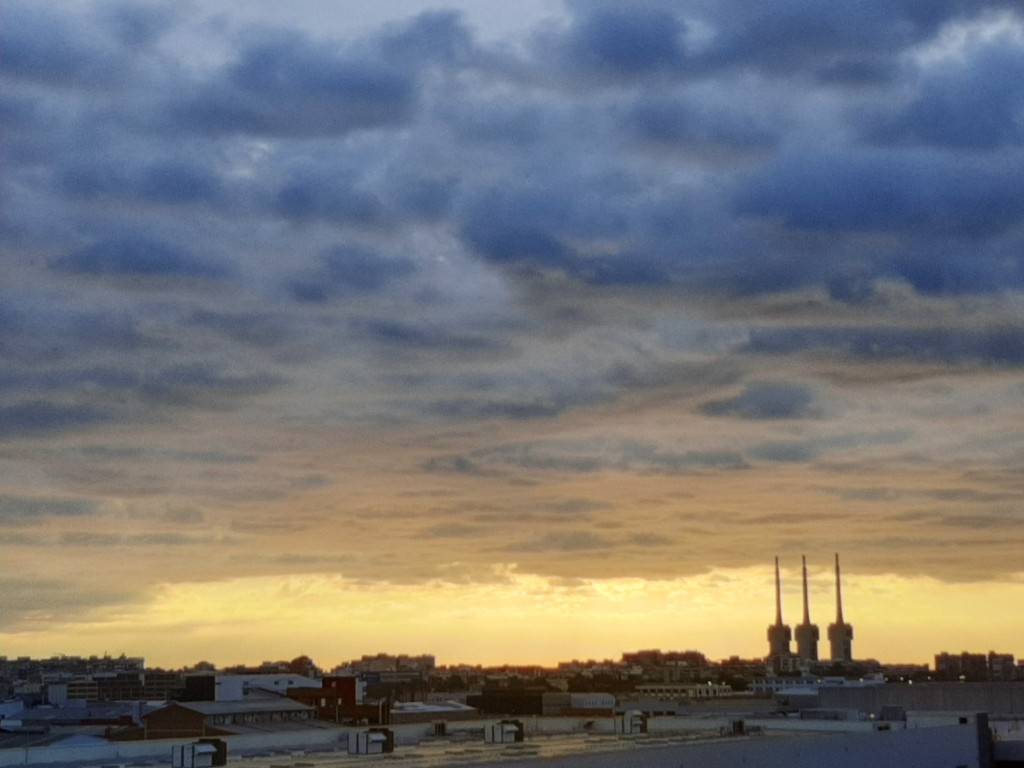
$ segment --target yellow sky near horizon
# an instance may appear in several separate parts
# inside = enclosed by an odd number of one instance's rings
[[[625,651],[656,647],[668,650],[697,649],[716,660],[733,655],[754,659],[766,655],[765,628],[775,619],[770,569],[718,569],[702,575],[662,581],[630,578],[570,582],[522,573],[511,565],[493,570],[488,580],[470,584],[368,585],[327,574],[242,578],[214,582],[164,584],[151,591],[142,603],[98,609],[72,623],[0,634],[6,656],[109,653],[145,656],[149,665],[178,669],[204,659],[222,665],[291,658],[305,653],[325,668],[374,652],[435,654],[440,664],[554,663],[578,658],[616,659]],[[946,584],[930,578],[844,575],[844,615],[855,627],[854,656],[890,662],[929,663],[938,651],[1007,652],[1024,657],[1024,617],[1014,607],[1024,603],[1024,571],[1010,581]],[[821,627],[820,657],[827,658],[826,626],[835,618],[830,574],[822,569],[812,576],[811,619]],[[789,625],[799,623],[802,609],[797,570],[784,570],[784,618]]]

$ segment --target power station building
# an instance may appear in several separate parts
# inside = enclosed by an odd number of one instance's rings
[[[852,661],[852,651],[853,629],[852,625],[845,622],[843,617],[840,578],[840,569],[838,552],[835,556],[836,602],[837,608],[836,621],[828,626],[828,634],[832,660],[843,662]]]
[[[802,562],[803,612],[803,622],[795,628],[795,633],[797,648],[797,655],[801,660],[814,662],[818,661],[818,653],[819,629],[817,625],[811,623],[810,619],[806,557],[804,555]]]
[[[818,645],[820,637],[819,627],[810,620],[809,596],[806,557],[802,557],[803,622],[795,627],[795,632],[783,622],[782,611],[781,584],[778,556],[775,560],[775,583],[776,615],[775,622],[766,629],[769,648],[767,660],[776,671],[794,671],[804,665],[819,661]],[[836,621],[828,626],[831,662],[849,662],[853,660],[852,652],[853,626],[845,621],[843,616],[839,557],[837,552],[835,560]],[[795,633],[796,653],[791,652],[790,643]]]
[[[792,632],[790,626],[783,623],[781,596],[781,586],[778,556],[775,560],[776,619],[774,623],[767,628],[767,637],[769,645],[769,660],[775,662],[790,656],[790,644],[792,637]]]

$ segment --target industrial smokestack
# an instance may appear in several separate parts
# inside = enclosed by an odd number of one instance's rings
[[[818,661],[818,653],[819,627],[810,623],[809,608],[809,596],[806,557],[802,556],[803,619],[802,623],[794,628],[794,633],[797,645],[797,656],[806,661]]]
[[[831,649],[831,657],[833,661],[847,662],[852,661],[852,651],[853,629],[852,625],[846,623],[844,619],[842,604],[840,564],[838,552],[835,557],[836,601],[836,621],[828,627],[828,633]]]
[[[842,604],[839,557],[838,553],[835,553],[835,569],[837,616],[836,623],[840,625],[844,624]]]
[[[809,609],[808,586],[808,582],[806,560],[806,556],[802,556],[802,569],[803,591],[803,605],[804,611],[803,620],[803,624],[806,625],[810,624]]]
[[[769,644],[769,657],[777,665],[779,660],[790,655],[790,642],[792,638],[792,629],[783,623],[781,599],[781,582],[778,557],[775,557],[775,578],[776,612],[775,622],[767,629],[767,637]]]
[[[779,565],[778,557],[776,555],[775,560],[775,581],[776,603],[776,625],[783,625],[781,598],[781,587]]]

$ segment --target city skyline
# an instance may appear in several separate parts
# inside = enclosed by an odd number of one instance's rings
[[[275,635],[290,653],[281,654],[271,652],[271,647],[265,641],[257,644],[265,650],[263,654],[245,658],[234,658],[229,655],[238,652],[249,645],[236,637],[226,646],[220,645],[220,656],[228,655],[228,664],[253,664],[295,656],[311,656],[316,660],[321,657],[331,660],[328,664],[320,665],[325,668],[336,666],[346,660],[378,653],[416,656],[424,653],[437,657],[431,648],[419,647],[384,647],[373,649],[360,646],[344,639],[303,636],[289,632],[286,626],[283,631],[265,632],[266,636]],[[480,637],[479,632],[456,639],[443,625],[441,631],[432,635],[425,633],[421,636],[439,638],[442,649],[453,647],[474,647],[465,658],[441,658],[439,664],[471,664],[488,666],[517,665],[551,666],[556,663],[574,660],[604,660],[613,659],[630,651],[624,646],[615,651],[590,656],[576,653],[570,656],[539,658],[535,656],[504,658],[490,650],[481,651],[477,644]],[[70,655],[89,656],[105,656],[120,655],[146,658],[148,666],[168,668],[184,668],[200,661],[208,662],[219,657],[218,666],[225,666],[224,659],[214,654],[200,654],[191,658],[180,649],[174,654],[153,656],[138,648],[130,650],[123,648],[113,654],[106,650],[101,654],[88,650],[53,652],[52,656]],[[768,643],[760,642],[762,647],[758,650],[749,650],[745,653],[734,650],[723,650],[719,644],[714,646],[717,653],[706,654],[709,659],[720,660],[734,657],[769,660],[774,653],[780,652],[797,658],[801,655],[797,647],[790,648],[787,638],[784,650],[773,648],[770,633]],[[936,652],[928,652],[925,657],[908,658],[887,656],[883,654],[858,654],[836,659],[834,647],[830,652],[826,646],[816,661],[826,664],[833,661],[866,660],[871,659],[885,664],[914,663],[925,663],[930,664]],[[792,574],[780,567],[776,557],[776,584],[775,599],[776,621],[784,623],[787,603],[785,593],[794,591],[785,584]],[[630,648],[637,650],[644,648],[662,648],[676,650],[694,650],[702,652],[706,649],[697,642],[662,645],[642,642],[645,638],[635,633],[630,636],[641,641]],[[805,555],[801,562],[799,600],[808,609],[810,589],[806,586],[807,571]],[[994,651],[993,643],[986,645],[983,637],[985,629],[982,625],[981,632],[973,635],[973,653],[984,647]],[[520,639],[536,634],[540,637],[542,646],[551,644],[550,635],[542,631],[535,632],[527,631]],[[570,635],[570,645],[561,644],[562,648],[584,648],[589,647],[575,635]],[[752,649],[751,637],[737,638],[737,646],[744,649]],[[818,593],[838,596],[837,584],[833,583],[828,589],[814,589]],[[841,603],[833,602],[831,608],[838,613],[837,621],[843,621]],[[868,643],[871,648],[885,647],[887,643]],[[657,608],[644,607],[643,612],[660,613]],[[338,647],[349,649],[348,653],[338,656]],[[332,609],[330,604],[319,605],[321,611]],[[444,612],[439,608],[436,614],[429,614],[433,619]],[[588,646],[609,648],[608,643]],[[556,624],[556,631],[563,632],[565,628]],[[320,654],[307,652],[310,648],[318,650]],[[956,616],[954,622],[961,621],[963,617]],[[615,633],[607,633],[613,637],[623,636]],[[495,643],[495,648],[503,647],[501,643]],[[201,651],[201,645],[193,650]],[[609,621],[615,617],[605,616]]]
[[[841,553],[844,620],[856,627],[853,656],[922,663],[940,648],[1024,650],[1024,419],[1024,10],[1014,1],[839,4],[750,0],[524,2],[408,0],[386,3],[69,0],[58,9],[27,0],[4,0],[0,40],[0,155],[0,648],[7,656],[145,651],[165,666],[197,658],[344,657],[378,648],[497,663],[611,656],[625,648],[698,646],[711,656],[765,656],[774,590],[771,558],[780,558],[783,618],[794,625],[802,613],[801,556],[807,556],[809,603],[824,657],[834,609],[833,553]]]

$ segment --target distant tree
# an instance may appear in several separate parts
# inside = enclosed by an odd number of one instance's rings
[[[289,673],[311,677],[316,677],[320,676],[320,671],[311,658],[305,655],[302,655],[288,662],[288,669]]]

